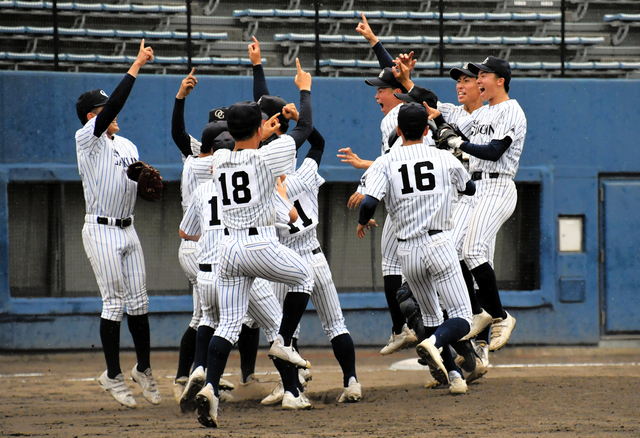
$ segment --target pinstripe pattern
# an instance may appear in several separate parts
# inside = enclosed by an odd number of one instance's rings
[[[203,157],[189,156],[184,161],[183,170],[181,178],[181,192],[183,212],[185,212],[190,203],[193,191],[202,183],[212,178],[211,169],[212,162],[213,160],[211,155]]]
[[[388,112],[382,120],[380,126],[382,136],[381,151],[381,155],[386,154],[391,147],[397,145],[401,145],[402,140],[400,139],[393,145],[389,146],[388,142],[390,134],[397,128],[398,122],[398,116],[399,110],[402,105],[403,104],[399,104]]]
[[[392,218],[389,214],[387,214],[382,232],[381,241],[381,246],[382,258],[381,262],[382,266],[382,272],[383,276],[398,275],[402,275],[401,264],[397,255],[398,243],[396,233],[396,228]]]
[[[511,99],[504,102],[491,106],[486,105],[474,111],[469,118],[465,118],[459,122],[459,127],[473,144],[489,144],[492,139],[502,139],[508,136],[512,138],[512,143],[502,156],[495,162],[484,160],[471,156],[470,161],[470,172],[480,171],[485,172],[495,172],[512,177],[516,175],[519,165],[519,159],[522,153],[527,129],[527,122],[524,112],[515,99]]]
[[[197,242],[182,239],[181,244],[180,243],[178,258],[183,271],[192,285],[193,289],[193,309],[192,318],[189,325],[192,328],[197,329],[198,326],[202,317],[202,310],[200,304],[200,298],[198,288],[197,277],[199,270],[197,260]]]
[[[423,235],[405,242],[399,242],[398,254],[403,267],[403,272],[414,294],[422,312],[424,325],[428,327],[435,327],[440,325],[444,320],[441,306],[446,310],[449,318],[459,317],[471,322],[472,315],[470,301],[449,231],[444,231],[433,236]]]
[[[231,205],[224,207],[223,218],[224,225],[230,229],[244,229],[255,227],[273,226],[275,222],[275,211],[273,193],[275,191],[277,178],[290,168],[291,162],[296,152],[294,139],[288,135],[284,135],[258,150],[249,149],[238,151],[220,150],[215,153],[213,160],[214,177],[218,191],[222,195],[226,188]],[[238,191],[239,195],[250,198],[251,205],[247,207],[234,201],[232,193],[235,190],[231,183],[235,171],[242,166],[253,170],[247,178],[247,182],[252,186],[252,193],[245,190]],[[226,177],[227,187],[222,187],[220,177]]]
[[[429,230],[448,230],[452,229],[451,218],[451,206],[454,192],[449,188],[453,184],[460,190],[464,190],[466,183],[470,178],[458,160],[449,153],[421,144],[393,148],[390,153],[377,159],[371,167],[367,181],[367,194],[379,200],[385,199],[387,209],[396,226],[396,236],[400,239],[409,239],[424,234]]]
[[[128,165],[140,159],[135,145],[127,139],[116,135],[111,140],[105,132],[99,138],[93,135],[97,118],[94,117],[75,134],[79,173],[82,180],[86,212],[85,222],[82,232],[83,244],[97,280],[103,303],[101,317],[108,320],[121,321],[125,308],[129,315],[147,314],[148,304],[145,263],[141,245],[133,225],[123,229],[115,226],[94,223],[98,216],[119,219],[132,217],[136,201],[137,183],[128,178],[126,172]]]

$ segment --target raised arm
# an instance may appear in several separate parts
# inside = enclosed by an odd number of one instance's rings
[[[369,25],[364,13],[361,13],[362,20],[356,28],[356,31],[366,39],[370,44],[375,53],[381,68],[390,67],[394,66],[394,60],[377,38]]]
[[[184,116],[185,100],[187,97],[197,84],[197,80],[195,76],[193,76],[195,69],[194,67],[190,74],[182,80],[180,88],[175,99],[172,117],[171,132],[174,142],[181,152],[186,157],[192,154],[190,137],[185,128]]]
[[[308,138],[312,131],[313,127],[313,117],[311,97],[311,86],[312,80],[310,74],[301,69],[299,60],[296,58],[297,73],[295,78],[295,82],[300,91],[300,109],[297,124],[296,126],[289,134],[294,140],[296,144],[296,149],[299,149]]]
[[[253,85],[253,96],[256,103],[263,95],[270,95],[261,61],[261,52],[259,42],[253,35],[253,40],[254,42],[248,45],[249,56],[253,66],[253,76],[254,80]]]

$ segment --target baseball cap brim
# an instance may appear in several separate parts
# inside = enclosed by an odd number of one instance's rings
[[[418,101],[408,94],[402,93],[394,93],[394,96],[398,99],[404,102],[410,103],[414,103]]]
[[[482,64],[469,63],[469,71],[475,76],[477,76],[480,70],[481,71],[495,73],[495,70],[492,69]]]
[[[469,69],[459,68],[452,68],[449,73],[451,78],[457,81],[461,75],[463,75],[471,77],[477,77],[477,73],[473,73],[471,70],[471,64],[469,64]]]

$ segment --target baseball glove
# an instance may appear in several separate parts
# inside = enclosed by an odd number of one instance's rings
[[[444,149],[446,150],[450,148],[448,140],[452,138],[458,137],[454,130],[452,126],[446,123],[444,123],[437,128],[436,135],[437,139],[436,140],[436,146],[440,149]]]
[[[162,178],[158,170],[143,162],[139,161],[130,165],[127,170],[128,177],[138,183],[137,193],[144,199],[151,202],[154,202],[162,198],[163,188]]]

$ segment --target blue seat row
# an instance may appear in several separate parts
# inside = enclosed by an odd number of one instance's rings
[[[445,36],[443,40],[445,44],[494,45],[557,45],[561,44],[561,37],[555,37],[461,37]],[[377,38],[384,44],[439,44],[440,40],[439,36],[382,36]],[[319,41],[325,43],[366,43],[366,39],[360,35],[319,35]],[[315,42],[315,34],[307,34],[288,33],[284,34],[276,34],[273,40],[283,42],[287,41],[300,43],[309,42]],[[603,44],[605,41],[604,37],[565,37],[565,43],[571,45],[592,45]]]
[[[621,13],[617,14],[610,14],[604,15],[604,21],[607,22],[615,21],[630,22],[640,22],[640,14],[630,14]]]
[[[85,54],[67,54],[63,53],[58,56],[59,61],[78,62],[124,63],[129,64],[134,62],[137,57],[122,55],[117,56],[109,55]],[[247,58],[231,58],[209,57],[192,57],[192,64],[209,65],[242,66],[252,66],[251,60]],[[54,61],[54,55],[50,53],[28,53],[6,52],[0,52],[0,59],[34,61]],[[162,64],[188,64],[188,58],[184,56],[169,57],[165,56],[155,56],[152,62]],[[262,63],[266,65],[266,59],[262,59]]]
[[[120,13],[124,12],[141,13],[186,13],[186,5],[181,4],[165,5],[117,4],[99,3],[85,3],[57,2],[57,9],[68,11],[95,12],[111,12]],[[11,0],[0,0],[0,8],[37,9],[52,9],[53,3],[49,1],[33,1]]]
[[[565,63],[565,68],[572,70],[625,70],[640,69],[640,62],[622,62],[614,61],[612,62],[569,62]],[[320,61],[320,67],[352,68],[379,68],[379,63],[374,61],[326,59]],[[511,68],[518,70],[561,70],[561,62],[511,62]],[[419,70],[426,69],[439,69],[441,63],[433,61],[431,62],[417,62],[415,68]],[[444,62],[444,69],[459,68],[463,67],[463,62]]]
[[[382,11],[356,11],[319,10],[319,18],[354,19],[360,19],[363,12],[368,19],[396,19],[419,20],[438,20],[440,16],[439,12]],[[461,20],[480,21],[484,20],[499,21],[515,21],[560,20],[561,16],[561,12],[543,13],[483,13],[452,12],[443,14],[444,20]],[[283,18],[311,18],[315,17],[315,11],[296,9],[291,10],[277,9],[244,9],[234,11],[233,16],[239,18],[247,17],[260,18],[276,17]]]
[[[104,29],[61,28],[60,28],[57,29],[60,36],[75,36],[98,37],[107,38],[111,37],[118,38],[134,38],[139,39],[143,38],[150,39],[187,39],[187,32],[157,31],[126,30]],[[53,27],[13,26],[0,26],[0,34],[18,34],[41,35],[53,35]],[[226,32],[215,33],[205,32],[191,32],[191,39],[210,40],[225,40],[229,37]]]

